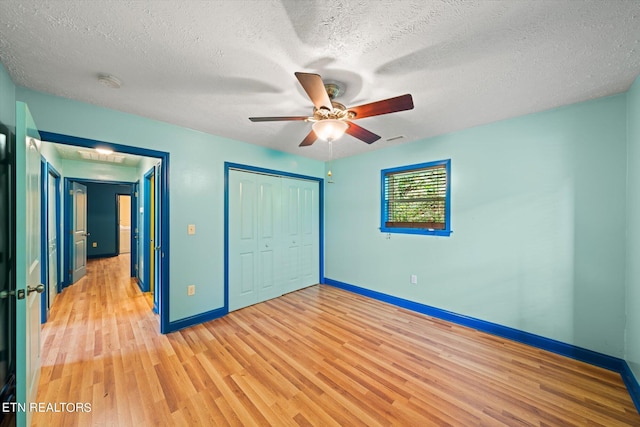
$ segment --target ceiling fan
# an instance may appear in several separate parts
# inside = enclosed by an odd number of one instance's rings
[[[319,138],[331,142],[346,133],[369,144],[375,142],[381,137],[355,124],[352,120],[413,109],[414,107],[411,94],[407,94],[350,108],[347,108],[342,104],[333,100],[341,92],[341,86],[336,83],[324,83],[320,75],[311,73],[296,72],[295,75],[314,105],[313,116],[253,117],[248,118],[253,122],[280,121],[298,121],[313,122],[312,129],[299,146],[310,146]]]

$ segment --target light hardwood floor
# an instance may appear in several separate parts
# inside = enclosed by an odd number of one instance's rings
[[[63,292],[54,305],[50,320],[43,328],[43,363],[37,402],[90,402],[90,413],[35,413],[35,426],[222,426],[226,425],[323,426],[439,426],[519,425],[547,426],[640,426],[640,418],[619,375],[587,364],[399,308],[327,286],[315,286],[229,314],[223,318],[164,336],[159,334],[159,320],[151,313],[148,301],[128,276],[128,256],[89,262],[89,276]]]

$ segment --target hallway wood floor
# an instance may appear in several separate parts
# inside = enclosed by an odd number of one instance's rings
[[[159,334],[159,322],[150,310],[149,302],[128,277],[128,256],[89,262],[88,276],[58,296],[49,322],[43,328],[43,363],[37,401],[51,403],[72,402],[91,403],[91,413],[34,413],[35,426],[245,426],[264,425],[287,426],[391,426],[640,426],[640,418],[618,374],[583,363],[326,286],[315,286],[231,313],[226,317],[164,336]]]

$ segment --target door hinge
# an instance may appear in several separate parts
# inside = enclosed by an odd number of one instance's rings
[[[25,291],[24,289],[20,289],[16,291],[10,290],[12,291],[1,291],[0,294],[0,299],[4,299],[14,295],[16,296],[16,298],[20,300],[25,298]]]
[[[138,192],[136,192],[138,191],[134,192],[134,197],[138,197]]]

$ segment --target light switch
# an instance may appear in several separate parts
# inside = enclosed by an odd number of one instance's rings
[[[195,235],[196,231],[195,229],[195,225],[193,224],[189,224],[188,227],[188,234],[191,235]]]

